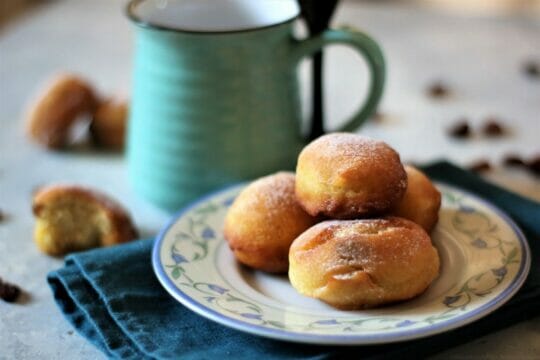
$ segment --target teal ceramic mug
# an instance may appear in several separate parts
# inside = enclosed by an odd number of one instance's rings
[[[359,111],[339,131],[353,131],[372,114],[381,96],[385,73],[383,56],[377,44],[364,33],[334,30],[325,31],[320,36],[298,41],[293,36],[293,22],[300,13],[296,0],[137,0],[128,4],[127,13],[136,26],[136,43],[132,100],[128,130],[127,156],[129,177],[136,192],[160,207],[170,210],[176,210],[200,195],[228,183],[254,178],[284,169],[293,169],[299,152],[306,142],[301,132],[301,108],[296,68],[301,59],[314,53],[329,44],[345,44],[358,51],[365,59],[371,74],[368,95]]]

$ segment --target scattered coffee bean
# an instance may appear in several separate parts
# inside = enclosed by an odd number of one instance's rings
[[[15,302],[20,294],[21,291],[19,287],[15,285],[5,282],[0,278],[0,299],[10,303]]]
[[[537,175],[540,175],[540,155],[537,155],[537,156],[527,162],[527,168],[532,172]]]
[[[379,123],[384,121],[386,117],[385,113],[379,112],[378,111],[374,113],[371,118],[372,121],[375,122]]]
[[[0,223],[4,221],[6,218],[6,217],[2,210],[0,208]]]
[[[427,93],[430,97],[435,98],[442,98],[447,97],[450,93],[450,91],[448,87],[443,83],[439,81],[440,82],[435,82],[430,85],[427,90]]]
[[[526,166],[526,164],[524,160],[520,157],[517,155],[512,154],[505,156],[503,160],[503,164],[507,166],[512,166],[517,167]]]
[[[466,138],[470,136],[471,136],[471,132],[470,127],[467,121],[467,120],[464,119],[459,121],[453,126],[448,130],[449,135],[455,138]]]
[[[505,130],[500,120],[494,117],[490,117],[488,118],[487,118],[484,125],[482,129],[483,134],[487,136],[488,137],[499,137],[505,134]]]
[[[532,60],[530,60],[524,63],[523,69],[524,73],[529,77],[534,78],[540,78],[540,62]]]
[[[479,173],[488,171],[492,168],[490,163],[486,160],[480,160],[476,162],[475,162],[469,166],[469,170]]]

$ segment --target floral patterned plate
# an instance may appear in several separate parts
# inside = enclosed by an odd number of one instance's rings
[[[179,213],[158,237],[153,250],[153,267],[161,283],[172,296],[194,312],[229,327],[262,336],[297,342],[324,344],[366,344],[387,343],[429,336],[468,324],[494,311],[512,297],[524,282],[530,266],[530,249],[520,229],[502,212],[493,205],[462,190],[442,184],[437,184],[443,195],[440,219],[432,237],[441,257],[441,274],[424,294],[412,300],[383,308],[358,311],[338,311],[321,302],[298,294],[289,283],[287,277],[271,275],[247,269],[236,262],[222,235],[222,228],[227,209],[244,185],[235,186],[210,195],[196,202]]]

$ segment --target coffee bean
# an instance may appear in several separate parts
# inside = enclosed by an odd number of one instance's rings
[[[374,113],[371,118],[372,121],[378,123],[383,122],[385,120],[386,116],[384,113],[378,111]]]
[[[515,167],[526,166],[526,164],[524,160],[520,157],[518,155],[510,154],[506,156],[505,156],[503,160],[503,164],[507,166],[513,166]]]
[[[540,175],[540,155],[538,155],[528,161],[527,163],[527,167],[530,171],[536,175]]]
[[[538,61],[530,60],[526,62],[525,62],[523,66],[523,71],[528,77],[537,79],[540,78],[540,64]]]
[[[505,131],[505,130],[500,120],[494,117],[489,117],[491,118],[487,118],[483,127],[482,131],[486,136],[491,137],[498,137],[504,135]]]
[[[468,120],[460,120],[448,130],[448,134],[453,137],[456,138],[466,138],[470,136],[471,132],[470,127],[467,121]]]
[[[450,93],[450,91],[448,87],[443,83],[439,81],[440,82],[435,82],[430,85],[427,90],[427,93],[430,97],[435,98],[442,98],[447,97]]]
[[[7,302],[11,303],[16,301],[21,292],[20,288],[18,286],[5,282],[0,278],[0,299],[1,299]]]
[[[4,221],[6,218],[6,217],[2,210],[0,208],[0,223]]]
[[[491,170],[491,164],[486,160],[480,160],[475,162],[469,166],[469,170],[479,173],[484,172]]]

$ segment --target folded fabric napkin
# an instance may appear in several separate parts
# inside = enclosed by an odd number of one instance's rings
[[[461,187],[484,197],[504,210],[521,226],[527,237],[533,254],[531,271],[525,284],[515,297],[502,307],[487,317],[461,328],[423,339],[387,345],[347,347],[297,344],[263,338],[230,329],[206,319],[190,311],[167,294],[158,282],[152,270],[150,256],[153,240],[143,240],[112,248],[98,249],[67,257],[65,267],[49,274],[48,280],[58,305],[67,319],[79,333],[110,357],[139,359],[150,358],[165,359],[170,358],[197,359],[201,358],[278,359],[323,359],[348,357],[361,358],[384,358],[406,354],[416,357],[426,356],[484,335],[525,319],[529,319],[540,313],[540,263],[538,257],[540,253],[540,204],[531,201],[506,191],[446,162],[440,162],[423,168],[432,178]]]

